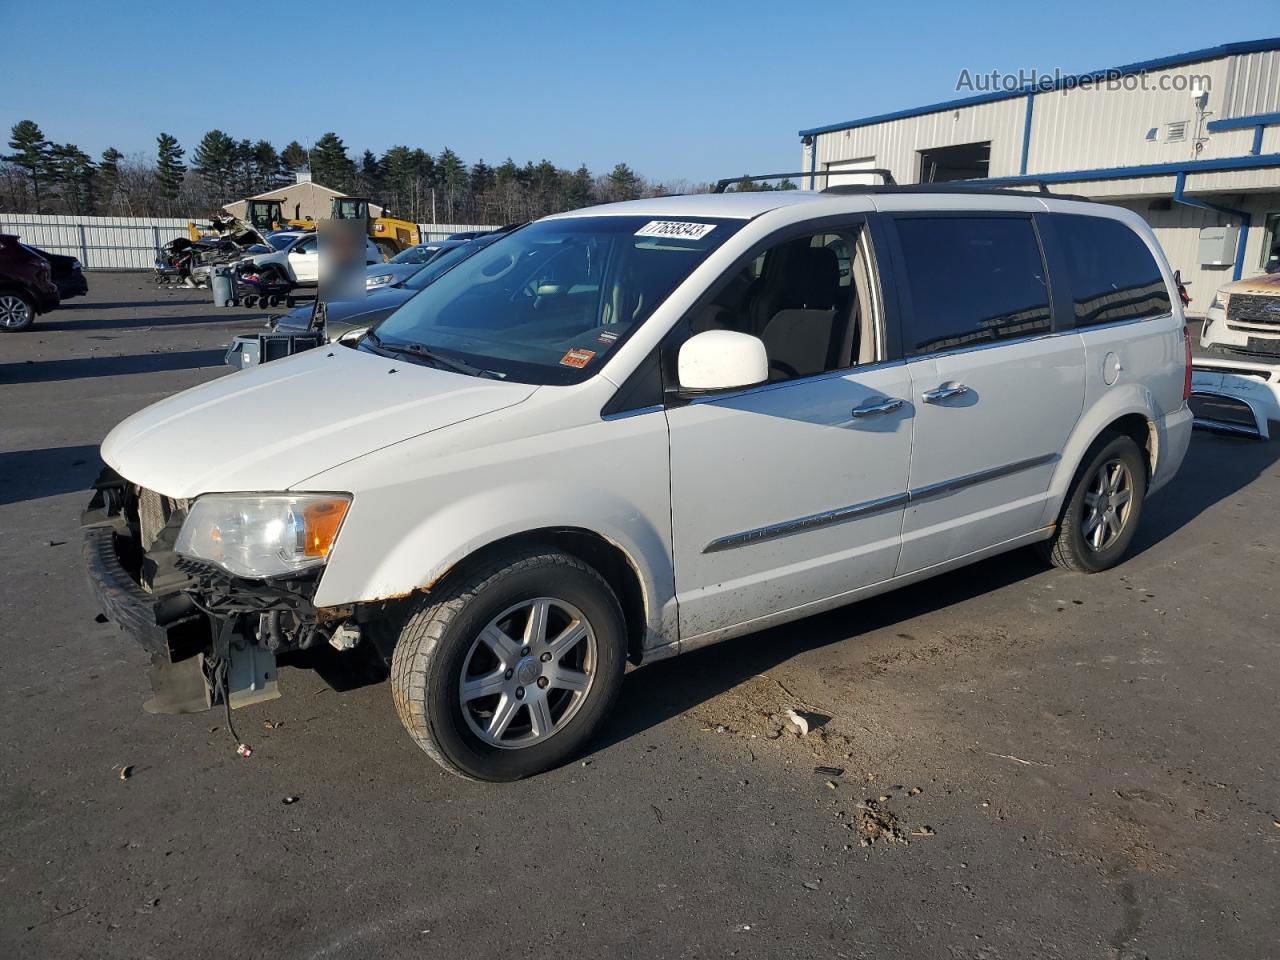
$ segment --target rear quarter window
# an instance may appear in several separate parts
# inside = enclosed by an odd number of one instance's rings
[[[904,329],[904,348],[908,357],[1041,334],[1050,330],[1050,301],[1043,258],[1031,218],[974,216],[898,218],[897,229],[903,253],[905,271],[913,309]]]
[[[1169,292],[1152,253],[1141,237],[1124,223],[1109,218],[1062,214],[1053,218],[1069,271],[1076,326],[1146,319],[1167,314],[1172,310]]]

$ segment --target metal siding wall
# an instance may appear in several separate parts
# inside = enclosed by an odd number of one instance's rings
[[[1280,51],[1265,51],[1231,58],[1230,66],[1219,112],[1220,118],[1233,118],[1280,111]]]
[[[1028,174],[1175,162],[1247,154],[1252,134],[1242,140],[1242,149],[1232,138],[1213,134],[1198,155],[1195,151],[1196,112],[1190,91],[1154,89],[1162,78],[1200,76],[1209,77],[1209,109],[1216,112],[1207,121],[1222,116],[1221,102],[1227,82],[1228,58],[1148,73],[1145,78],[1151,89],[1135,90],[1095,88],[1037,95],[1029,157]],[[1166,124],[1179,121],[1187,122],[1186,139],[1180,142],[1165,142]],[[1152,127],[1159,128],[1159,139],[1153,142],[1144,138]]]
[[[870,157],[876,159],[876,165],[890,169],[899,183],[915,183],[919,176],[919,150],[983,141],[991,141],[990,176],[1016,175],[1019,170],[1026,99],[1018,98],[941,113],[935,113],[816,136],[819,173],[829,163]],[[804,168],[808,169],[808,155],[803,154]],[[825,186],[820,176],[817,185],[819,189]]]

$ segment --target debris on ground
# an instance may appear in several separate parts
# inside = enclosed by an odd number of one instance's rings
[[[95,615],[94,620],[95,623],[101,624],[109,622],[109,620],[104,614],[98,613],[100,614]]]
[[[913,797],[918,795],[923,792],[923,788],[918,786],[914,786],[907,791],[907,796]]]
[[[784,713],[787,718],[796,729],[801,737],[807,736],[809,732],[809,722],[805,717],[792,708],[788,708]]]
[[[842,777],[845,771],[844,768],[831,766],[820,766],[813,768],[816,774],[832,777]]]
[[[238,744],[236,751],[239,756],[246,758],[250,757],[252,754],[252,748],[245,743],[242,742]]]
[[[119,773],[119,779],[124,780],[130,779],[135,768],[131,765],[126,765],[121,767]]]
[[[804,888],[811,891],[815,891],[819,889],[819,882],[807,881],[802,884]]]
[[[269,730],[279,728],[285,726],[285,721],[277,721],[265,720],[263,723],[264,728]]]
[[[930,826],[924,825],[911,832],[911,836],[927,837],[936,836],[936,831]]]
[[[855,829],[863,834],[862,846],[870,846],[878,840],[882,840],[888,843],[908,843],[897,818],[891,811],[879,809],[873,804],[859,804],[854,820],[848,824],[850,829]]]
[[[832,780],[827,780],[826,783],[827,788],[833,790],[837,789],[837,784]]]
[[[290,795],[282,798],[282,803],[285,805],[290,805],[296,803],[301,798],[295,795]]]

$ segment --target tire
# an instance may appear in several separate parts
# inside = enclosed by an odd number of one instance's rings
[[[1094,443],[1073,480],[1054,537],[1042,547],[1047,558],[1054,566],[1082,573],[1095,573],[1112,568],[1122,560],[1132,541],[1140,521],[1148,483],[1146,458],[1132,438],[1116,433],[1106,433]]]
[[[0,292],[0,332],[13,333],[24,331],[28,329],[33,325],[35,317],[34,305],[27,295],[17,291],[8,290]]]
[[[547,548],[535,547],[503,555],[446,579],[410,611],[392,657],[391,688],[398,715],[415,742],[437,763],[462,778],[497,782],[517,780],[556,767],[580,753],[614,705],[621,684],[626,656],[626,628],[620,605],[611,588],[595,570],[576,558]],[[541,609],[542,634],[525,635],[534,607]],[[464,675],[473,681],[473,690],[463,695]]]

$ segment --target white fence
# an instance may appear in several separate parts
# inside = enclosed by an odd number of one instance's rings
[[[87,217],[0,213],[0,233],[16,234],[23,241],[51,253],[59,253],[77,257],[87,270],[140,270],[153,268],[157,248],[178,236],[186,236],[189,219],[178,218]],[[208,221],[196,220],[197,226],[208,226]]]
[[[148,270],[153,268],[157,248],[177,237],[187,235],[189,218],[88,217],[0,213],[0,233],[18,235],[22,241],[49,252],[76,256],[88,270]],[[418,224],[424,241],[442,240],[454,233],[493,229],[489,226],[466,224]],[[198,227],[208,227],[208,220],[194,220]]]

